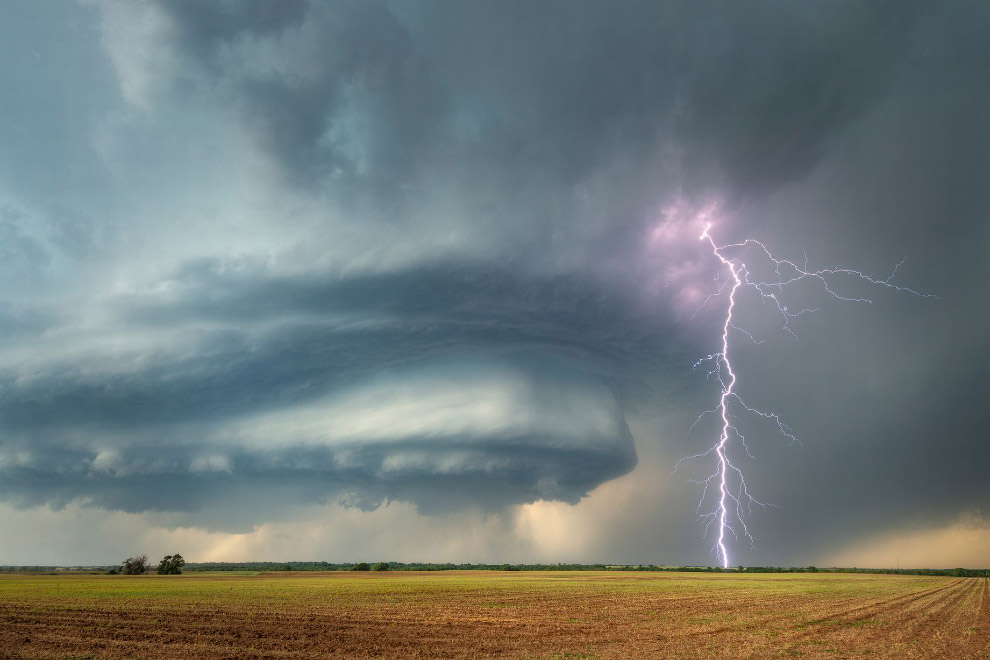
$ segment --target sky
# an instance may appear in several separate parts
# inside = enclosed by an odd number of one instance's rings
[[[829,284],[844,301],[805,281],[778,290],[788,310],[815,309],[784,324],[775,304],[749,290],[741,292],[729,337],[738,390],[749,405],[779,414],[798,441],[781,436],[770,419],[740,415],[730,451],[760,506],[746,516],[753,540],[729,538],[732,565],[990,566],[990,449],[986,427],[990,269],[990,101],[987,3],[631,1],[250,2],[175,0],[11,0],[0,5],[0,525],[0,564],[111,564],[131,555],[182,553],[190,562],[263,560],[714,564],[710,495],[700,484],[716,466],[707,450],[718,438],[719,383],[698,360],[720,351],[728,273],[700,236],[706,225],[720,246],[758,238],[777,256],[811,268],[852,267],[925,296],[838,275]],[[764,256],[747,248],[726,248],[758,278],[776,278]]]

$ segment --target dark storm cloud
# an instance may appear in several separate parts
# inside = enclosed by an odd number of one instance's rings
[[[431,437],[402,439],[401,453],[388,443],[362,443],[356,447],[259,451],[227,450],[220,468],[206,460],[189,462],[190,448],[181,446],[173,436],[164,439],[172,444],[161,449],[135,448],[114,456],[118,467],[85,469],[93,463],[93,452],[67,450],[43,466],[16,466],[3,469],[4,495],[21,507],[44,504],[59,506],[80,499],[94,506],[135,513],[146,511],[195,513],[203,516],[211,528],[239,532],[279,514],[280,508],[334,502],[371,510],[390,500],[413,501],[424,514],[465,510],[497,511],[514,504],[544,499],[575,503],[601,482],[627,473],[637,462],[627,429],[612,447],[595,449],[544,446],[545,437],[487,438],[485,446],[447,442]],[[403,465],[393,465],[408,456],[416,458]],[[202,452],[207,443],[200,442],[194,451]],[[285,509],[280,516],[292,516]]]
[[[305,18],[308,6],[305,0],[285,0],[275,3],[244,3],[221,0],[217,2],[205,3],[188,0],[163,0],[160,4],[177,19],[182,47],[202,58],[210,58],[218,46],[241,35],[260,36],[279,32],[289,27],[297,25]]]
[[[311,184],[373,184],[378,195],[419,179],[417,170],[427,164],[435,167],[447,159],[486,168],[517,168],[553,185],[574,184],[616,149],[648,159],[657,142],[673,131],[685,153],[689,186],[699,180],[748,190],[769,188],[808,173],[822,156],[830,138],[887,96],[924,12],[917,3],[717,3],[593,2],[449,3],[412,8],[380,3],[316,4],[306,14],[302,26],[294,4],[287,20],[266,23],[267,32],[258,29],[253,3],[209,11],[164,3],[179,26],[180,48],[212,78],[229,86],[257,138],[297,180]],[[218,47],[264,39],[277,32],[286,68],[296,75],[280,75],[233,57],[217,64]],[[363,115],[375,125],[358,155],[353,150],[354,137],[337,130],[355,115]]]
[[[431,79],[431,71],[395,16],[382,3],[346,2],[327,5],[298,2],[269,4],[237,3],[215,5],[190,2],[165,2],[161,4],[176,25],[176,49],[183,54],[193,71],[202,66],[210,86],[219,82],[259,143],[277,158],[293,181],[309,185],[326,184],[329,179],[338,179],[338,194],[348,194],[347,185],[372,184],[379,196],[407,176],[437,137],[435,127],[447,111],[443,96],[444,90]],[[259,66],[249,57],[241,59],[246,46],[275,40],[284,60],[279,67]],[[348,136],[353,118],[366,118],[375,125],[371,135]],[[361,141],[359,152],[354,150],[356,141]]]
[[[212,510],[207,526],[243,528],[278,515],[281,503],[345,500],[361,508],[398,498],[435,512],[458,506],[492,509],[543,498],[572,501],[637,465],[626,418],[664,414],[636,442],[658,442],[673,457],[698,453],[700,431],[686,432],[698,411],[709,408],[712,383],[690,377],[692,360],[714,350],[718,327],[690,314],[710,290],[714,268],[699,251],[694,228],[667,245],[649,238],[666,210],[721,200],[720,237],[758,236],[789,256],[883,272],[907,255],[903,283],[942,296],[936,301],[880,294],[870,307],[823,302],[823,312],[797,322],[800,344],[774,335],[740,349],[749,399],[782,412],[806,444],[783,454],[754,438],[753,482],[785,509],[758,515],[762,540],[753,563],[788,562],[884,525],[989,507],[980,406],[984,399],[989,177],[986,4],[893,2],[434,2],[124,2],[92,0],[49,34],[16,6],[3,47],[25,53],[30,40],[59,39],[38,66],[11,55],[0,94],[6,150],[0,157],[0,278],[0,494],[20,504],[84,502],[134,512]],[[664,547],[689,562],[700,542],[680,527]],[[639,465],[666,480],[671,464]],[[120,82],[120,99],[111,92],[111,64]],[[680,518],[660,511],[659,526]]]
[[[225,274],[212,263],[198,263],[183,269],[167,292],[117,299],[111,306],[119,320],[140,332],[188,329],[178,350],[167,346],[142,354],[140,369],[126,367],[134,355],[123,350],[119,356],[97,355],[39,369],[25,382],[17,371],[8,371],[0,385],[6,394],[0,406],[4,426],[23,429],[98,422],[106,428],[235,417],[252,408],[291,404],[391,366],[452,353],[466,357],[491,354],[509,358],[543,356],[593,374],[621,388],[645,376],[643,354],[663,354],[671,323],[661,309],[641,308],[631,296],[580,276],[537,277],[486,265],[449,264],[429,265],[387,274],[347,277],[272,277],[265,273]],[[116,374],[114,361],[124,365]]]
[[[424,512],[478,506],[489,510],[542,497],[574,502],[602,482],[629,471],[637,459],[616,397],[633,382],[631,358],[649,344],[662,351],[655,327],[634,305],[590,282],[559,276],[543,280],[485,266],[441,264],[388,274],[332,279],[273,277],[266,272],[228,273],[211,262],[182,268],[166,293],[117,299],[111,305],[136,332],[188,329],[178,343],[140,354],[94,355],[25,372],[11,369],[0,377],[0,418],[8,452],[2,471],[9,496],[22,504],[70,501],[81,496],[94,505],[130,511],[200,509],[204,503],[225,500],[217,491],[246,492],[261,483],[287,481],[278,491],[291,503],[344,500],[369,506],[397,498],[417,503]],[[389,407],[393,389],[410,383],[427,399],[439,381],[475,389],[461,399],[446,393],[428,428],[388,425],[370,439],[344,431],[313,440],[311,431],[288,427],[245,445],[229,428],[262,412],[297,416],[302,409],[318,409],[370,382],[377,393],[372,406],[359,411],[373,428]],[[605,427],[571,431],[534,422],[482,418],[465,428],[442,412],[447,408],[470,420],[492,387],[499,415],[525,417],[535,410],[548,421],[566,415],[594,424],[604,416]]]
[[[583,348],[586,353],[635,352],[642,347],[624,345],[642,340],[635,332],[656,338],[669,331],[670,321],[665,310],[640,306],[637,291],[622,289],[622,282],[611,283],[579,273],[567,274],[530,272],[497,264],[461,262],[426,263],[386,273],[322,274],[283,276],[261,268],[236,272],[215,261],[193,263],[180,270],[165,293],[136,296],[120,300],[120,312],[128,321],[157,326],[188,323],[208,319],[231,322],[275,320],[286,317],[317,317],[337,314],[344,318],[397,320],[402,328],[409,324],[442,327],[446,331],[502,333],[507,346],[536,342],[544,335],[549,348],[567,338],[566,345]]]

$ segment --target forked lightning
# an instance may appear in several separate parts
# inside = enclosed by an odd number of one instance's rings
[[[744,436],[734,423],[738,416],[747,413],[773,421],[782,435],[792,442],[797,442],[796,436],[776,413],[763,411],[747,405],[737,391],[738,378],[730,358],[730,335],[737,333],[756,343],[761,343],[749,332],[734,323],[738,292],[745,287],[753,289],[782,316],[784,330],[794,335],[789,323],[792,319],[817,310],[806,307],[795,311],[788,308],[781,297],[785,288],[805,280],[819,283],[828,295],[843,301],[870,303],[871,299],[841,295],[833,287],[832,279],[839,277],[850,277],[866,283],[925,297],[935,297],[893,283],[892,279],[903,262],[897,264],[888,278],[878,279],[859,271],[838,267],[809,271],[806,258],[803,267],[785,259],[777,259],[763,243],[754,239],[721,246],[716,243],[710,232],[711,226],[709,222],[699,238],[711,244],[712,252],[729,276],[719,288],[702,306],[728,290],[728,304],[722,327],[721,350],[699,360],[694,367],[707,363],[713,365],[708,375],[714,375],[720,385],[721,395],[717,406],[701,414],[695,424],[708,414],[717,414],[721,420],[721,432],[716,442],[706,452],[681,459],[678,465],[685,460],[715,455],[715,471],[706,479],[696,482],[704,486],[698,508],[701,519],[706,523],[706,536],[715,524],[716,539],[713,551],[723,567],[728,567],[730,563],[728,548],[729,535],[737,541],[742,534],[752,546],[753,540],[745,521],[753,506],[768,507],[750,494],[742,470],[730,459],[730,449],[737,444],[747,456],[751,456]],[[745,248],[755,248],[756,253],[773,265],[775,279],[768,281],[753,280],[750,271],[740,257],[729,256],[733,251],[743,252]],[[717,503],[713,511],[701,512],[710,490],[714,488],[718,491]]]

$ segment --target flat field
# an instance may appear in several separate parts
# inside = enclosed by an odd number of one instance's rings
[[[990,658],[990,588],[986,579],[839,574],[742,574],[589,572],[489,573],[480,572],[400,573],[189,574],[180,576],[0,575],[0,658],[238,658],[383,657],[456,658],[722,658],[726,657],[885,658]]]

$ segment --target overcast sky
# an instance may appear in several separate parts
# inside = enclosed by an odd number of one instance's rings
[[[783,438],[765,418],[738,416],[750,456],[733,435],[730,451],[756,498],[775,505],[747,517],[755,541],[729,539],[732,564],[990,566],[990,449],[986,430],[990,267],[990,49],[985,2],[368,2],[132,0],[10,1],[0,4],[0,533],[0,564],[109,564],[130,555],[181,552],[191,561],[242,560],[714,563],[713,534],[698,517],[712,508],[698,483],[716,468],[711,455],[675,464],[710,447],[720,432],[714,416],[695,418],[718,403],[719,384],[697,360],[720,350],[727,272],[700,236],[707,221],[719,245],[756,237],[778,256],[814,270],[842,265],[885,280],[904,259],[891,282],[935,298],[837,275],[830,286],[845,302],[804,281],[777,291],[788,310],[817,309],[784,323],[773,302],[744,289],[729,333],[739,392],[751,406],[778,413],[800,442]],[[729,249],[758,278],[777,277],[760,251]]]

